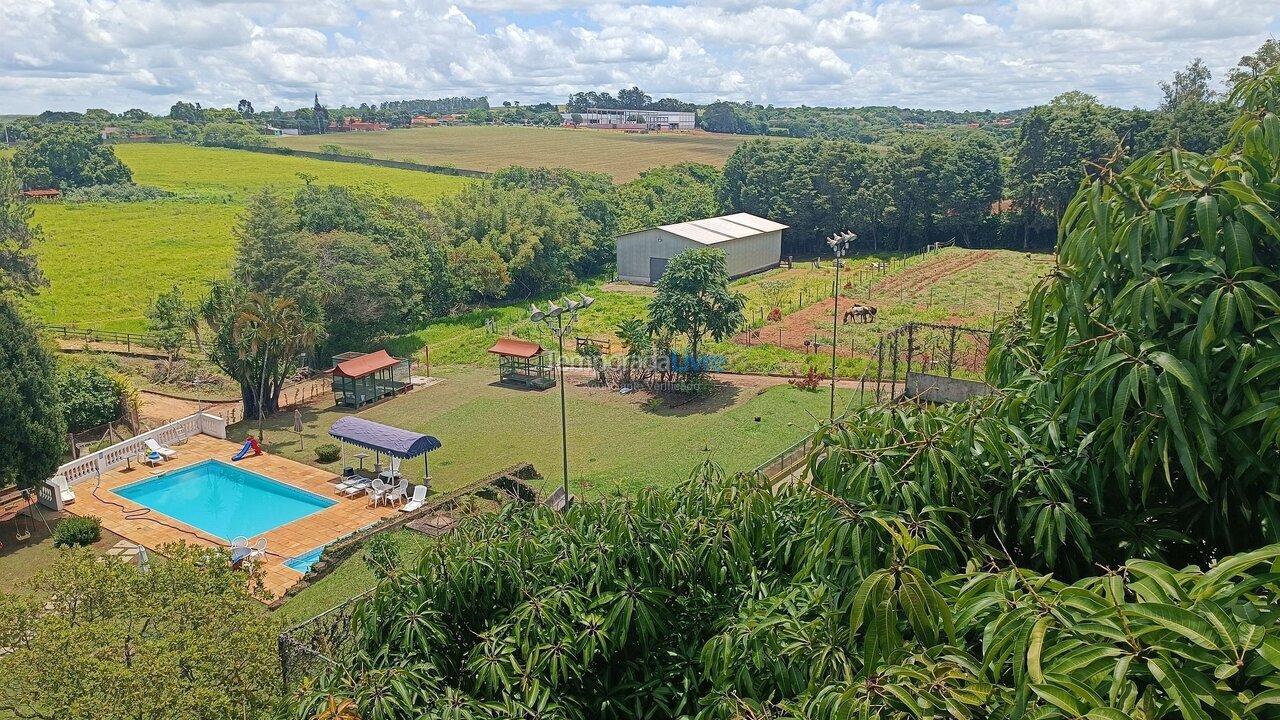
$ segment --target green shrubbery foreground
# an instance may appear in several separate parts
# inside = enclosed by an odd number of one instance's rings
[[[807,484],[775,490],[748,478],[728,479],[706,465],[674,496],[649,492],[630,502],[583,503],[563,518],[542,508],[511,508],[427,549],[416,567],[391,575],[357,612],[358,650],[296,699],[300,718],[347,706],[360,717],[717,718],[1280,718],[1280,455],[1280,183],[1280,70],[1238,87],[1233,100],[1244,108],[1226,149],[1210,157],[1174,151],[1144,157],[1124,167],[1095,168],[1063,218],[1057,269],[1000,337],[987,368],[996,396],[948,408],[870,407],[821,429]]]

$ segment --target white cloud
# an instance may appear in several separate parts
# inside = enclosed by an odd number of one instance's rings
[[[561,101],[572,91],[639,85],[651,94],[706,101],[720,98],[784,104],[888,104],[941,108],[1011,108],[1042,102],[1067,89],[1082,89],[1120,106],[1156,104],[1159,82],[1199,55],[1219,77],[1278,28],[1280,0],[775,0],[676,0],[674,4],[652,5],[630,0],[92,0],[28,0],[0,3],[0,113],[93,107],[166,109],[177,98],[228,106],[245,96],[259,107],[308,105],[314,91],[327,103],[484,93],[494,100]]]

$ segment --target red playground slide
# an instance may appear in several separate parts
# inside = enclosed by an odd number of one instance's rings
[[[243,446],[240,451],[230,458],[233,461],[238,461],[244,458],[252,450],[254,457],[264,454],[255,438],[251,437],[247,437]]]

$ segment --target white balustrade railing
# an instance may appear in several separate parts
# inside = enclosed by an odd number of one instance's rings
[[[197,413],[141,434],[60,466],[57,473],[71,485],[97,478],[104,472],[144,455],[148,452],[145,441],[151,438],[161,445],[180,443],[193,435],[203,434],[222,439],[226,439],[226,420],[219,416],[206,413]]]

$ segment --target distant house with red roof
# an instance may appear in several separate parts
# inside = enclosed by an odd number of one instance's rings
[[[367,132],[387,130],[391,127],[385,123],[364,121],[359,118],[353,117],[347,117],[341,123],[331,122],[328,127],[329,132]]]

